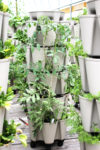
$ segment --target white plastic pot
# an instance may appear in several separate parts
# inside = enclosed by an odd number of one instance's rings
[[[90,14],[96,14],[95,5],[95,0],[87,0],[87,6],[89,15]]]
[[[27,31],[28,37],[32,37],[34,33],[36,30],[36,26],[34,26],[33,22],[31,23],[30,21],[31,27],[28,27]]]
[[[95,0],[95,6],[96,14],[99,15],[100,15],[100,0]]]
[[[5,145],[0,147],[0,150],[11,150],[11,144],[7,144]]]
[[[27,68],[29,69],[32,62],[32,54],[31,49],[28,45],[26,52],[26,58]]]
[[[64,19],[64,15],[65,13],[64,12],[56,11],[32,11],[34,12],[29,12],[29,14],[31,18],[31,20],[36,20],[40,17],[43,16],[47,16],[52,20],[56,22],[58,22]]]
[[[0,59],[0,87],[2,87],[1,91],[4,91],[6,94],[8,82],[9,66],[10,64],[10,59]]]
[[[0,40],[1,38],[2,28],[3,16],[3,12],[0,12]]]
[[[89,101],[89,100],[81,96],[79,96],[80,108],[82,120],[83,126],[85,130],[85,131],[90,132],[91,131],[92,117],[93,105],[93,101]]]
[[[41,45],[39,46],[54,46],[55,41],[56,37],[56,33],[52,30],[51,31],[50,30],[46,36],[46,40],[44,40],[44,37],[42,33],[43,32],[37,33],[37,43]]]
[[[35,79],[35,77],[33,73],[31,72],[29,72],[27,76],[27,79],[28,83],[33,82]]]
[[[8,13],[4,13],[3,16],[3,24],[2,35],[2,39],[4,43],[7,39],[8,26],[9,16],[9,14]]]
[[[5,108],[1,107],[0,108],[0,134],[2,134],[3,126],[5,113]]]
[[[45,65],[45,49],[44,48],[40,48],[40,50],[39,50],[36,48],[34,48],[34,51],[32,53],[32,59],[33,63],[38,63],[36,62],[41,61],[42,63],[43,68]]]
[[[79,59],[80,72],[81,76],[82,88],[84,92],[89,92],[88,83],[86,70],[85,59],[84,57],[80,56],[78,57]]]
[[[85,58],[86,67],[87,77],[89,89],[89,92],[93,95],[97,95],[98,93],[99,91],[100,93],[100,59],[89,58]]]
[[[83,44],[84,50],[88,55],[93,56],[100,56],[100,50],[99,52],[100,42],[100,33],[99,26],[100,16],[92,15],[84,15],[86,16],[81,16],[80,19],[81,31],[81,35]]]
[[[100,101],[96,100],[97,108],[98,113],[99,117],[99,123],[100,121]]]
[[[45,78],[45,81],[44,81],[55,93],[57,81],[57,77],[55,75],[51,74],[49,75],[47,74]]]
[[[65,55],[65,54],[61,52],[57,52],[55,56],[55,57],[57,60],[56,64],[53,60],[53,65],[55,69],[58,67],[60,67],[64,65],[64,61],[66,56]],[[62,48],[57,48],[60,49]]]
[[[85,147],[85,143],[80,143],[80,150],[86,150]]]
[[[49,123],[44,123],[43,128],[43,136],[45,144],[50,144],[54,143],[56,133],[57,127],[57,123],[51,123],[53,124]]]
[[[66,120],[61,120],[59,121],[60,127],[60,139],[63,140],[65,139],[66,131]]]
[[[85,143],[86,150],[100,150],[100,144],[91,144]]]

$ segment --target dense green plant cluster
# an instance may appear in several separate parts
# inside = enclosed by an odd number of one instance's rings
[[[0,0],[0,11],[7,12],[9,12],[9,10],[8,6],[4,4],[2,0]]]
[[[66,93],[68,93],[72,94],[73,98],[73,100],[77,102],[78,100],[78,98],[82,88],[81,83],[80,73],[79,68],[76,64],[71,64],[67,66],[68,76],[67,80],[66,81]]]
[[[13,54],[16,50],[15,46],[14,45],[13,43],[12,45],[12,40],[8,39],[9,40],[5,41],[4,45],[1,39],[0,42],[0,59],[7,58],[13,56]]]
[[[14,95],[11,87],[9,87],[7,91],[7,94],[6,94],[3,92],[1,92],[2,88],[0,88],[0,107],[9,107],[10,106],[10,102],[14,97]]]
[[[26,141],[27,137],[23,134],[21,134],[21,133],[17,131],[17,127],[21,124],[15,124],[15,123],[12,119],[11,123],[7,123],[9,122],[6,120],[4,121],[3,132],[1,136],[0,134],[0,146],[2,146],[6,144],[8,144],[15,141],[13,140],[16,138],[21,141],[21,142],[26,148],[27,144]]]
[[[25,93],[23,93],[23,95],[21,99],[20,98],[20,102],[25,103],[26,101],[27,105],[29,118],[31,120],[34,127],[34,130],[33,133],[35,137],[38,133],[38,132],[42,130],[44,122],[47,122],[52,123],[57,121],[57,119],[59,111],[63,109],[63,105],[59,100],[55,98],[55,95],[49,87],[49,86],[46,85],[42,82],[32,82],[31,85],[31,90],[27,89]],[[66,118],[65,114],[66,113],[62,114],[62,117]]]
[[[69,116],[68,114],[68,118],[67,122],[68,124],[71,128],[70,134],[71,133],[77,133],[78,134],[78,138],[80,142],[85,142],[91,144],[96,144],[100,142],[100,134],[96,135],[98,134],[94,134],[94,135],[87,133],[89,132],[84,131],[84,128],[83,128],[81,119],[78,113],[79,112],[76,112],[74,108],[71,106]]]
[[[27,24],[25,23],[31,19],[27,16],[22,17],[20,16],[12,16],[14,17],[10,18],[9,23],[9,25],[15,29],[21,26],[23,26]]]

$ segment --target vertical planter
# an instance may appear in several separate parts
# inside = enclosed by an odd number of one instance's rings
[[[100,121],[100,101],[96,100],[97,107],[97,111],[99,116],[99,123]]]
[[[7,39],[8,25],[9,18],[9,14],[8,13],[4,13],[3,16],[3,24],[2,28],[3,26],[2,33],[2,39],[4,43]]]
[[[82,88],[84,92],[89,92],[88,83],[86,70],[85,59],[84,57],[79,56],[79,60],[80,72],[81,76]]]
[[[51,74],[48,75],[48,73],[45,78],[45,81],[44,81],[55,93],[57,81],[57,77],[55,75]]]
[[[99,15],[100,15],[100,0],[95,0],[94,3],[95,1],[95,6],[96,14]]]
[[[0,134],[2,134],[3,126],[5,113],[5,108],[1,107],[0,108]]]
[[[1,38],[2,28],[3,16],[3,12],[0,12],[0,40]]]
[[[57,62],[55,64],[53,61],[53,65],[55,69],[58,67],[63,66],[64,65],[65,55],[65,54],[61,52],[57,52],[55,58],[57,55]],[[58,49],[60,49],[59,47]]]
[[[0,85],[2,88],[2,92],[3,90],[6,94],[8,82],[9,66],[10,64],[10,59],[0,59]]]
[[[97,95],[98,93],[99,91],[100,93],[100,59],[89,58],[85,58],[86,64],[87,79],[88,79],[89,92],[93,95]]]
[[[90,14],[96,14],[95,5],[95,0],[87,0],[87,6],[89,15]]]
[[[65,139],[66,131],[66,120],[61,120],[59,121],[60,127],[60,139],[63,140]]]
[[[57,123],[51,123],[53,124],[48,123],[44,123],[43,128],[43,136],[45,144],[52,144],[54,142],[57,128]]]
[[[43,68],[45,65],[45,49],[44,48],[40,48],[40,50],[39,50],[36,48],[34,48],[34,51],[32,53],[32,62],[34,63],[38,63],[36,62],[41,61],[42,63]]]
[[[90,132],[91,131],[92,117],[93,105],[93,101],[89,101],[89,100],[81,96],[79,96],[80,108],[82,120],[83,126],[85,130],[85,131]]]
[[[100,56],[100,50],[99,52],[100,42],[100,35],[99,24],[100,16],[92,15],[88,15],[80,17],[81,31],[82,40],[83,44],[84,50],[88,55],[93,56]],[[87,25],[88,23],[88,27]]]

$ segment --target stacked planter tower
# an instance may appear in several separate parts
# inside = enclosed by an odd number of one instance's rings
[[[91,134],[91,133],[95,133],[94,126],[95,124],[96,128],[99,128],[100,130],[100,101],[95,97],[99,97],[100,89],[100,15],[99,17],[100,11],[100,1],[98,0],[88,0],[87,2],[88,10],[89,14],[80,17],[81,34],[84,50],[87,54],[89,56],[85,58],[80,56],[79,57],[79,61],[80,69],[82,84],[82,88],[85,93],[89,93],[93,95],[95,95],[93,100],[90,101],[88,98],[84,98],[83,96],[79,96],[80,104],[80,108],[83,126],[85,131]],[[99,150],[100,148],[100,144],[91,144],[83,143],[81,149],[84,150],[95,150],[93,149]]]
[[[46,53],[47,50],[51,51],[54,50],[54,45],[56,37],[56,31],[55,33],[52,29],[51,31],[49,31],[46,37],[46,39],[44,42],[42,32],[37,33],[37,42],[40,46],[40,50],[39,51],[37,47],[34,47],[34,49],[33,53],[30,47],[28,47],[26,55],[27,65],[28,69],[30,69],[30,64],[35,64],[39,62],[40,60],[42,63],[42,67],[45,68],[45,65],[48,58],[49,62],[52,58],[47,56]],[[58,124],[52,126],[54,126],[53,128],[49,127],[53,125],[51,124],[50,126],[45,124],[45,128],[43,125],[43,128],[41,132],[35,137],[33,135],[33,126],[31,121],[29,120],[30,131],[31,139],[31,146],[34,147],[35,147],[35,143],[38,141],[42,141],[46,144],[53,144],[55,140],[57,140],[59,141],[58,145],[60,146],[62,145],[65,138],[66,129],[66,125],[64,120],[59,120]],[[44,81],[52,90],[58,97],[57,98],[64,103],[65,107],[67,103],[66,95],[64,92],[65,81],[62,79],[60,79],[51,72],[48,76],[48,73],[45,77],[45,81]],[[30,17],[32,22],[37,21],[38,18],[42,16],[46,16],[50,18],[50,20],[55,21],[53,22],[59,23],[64,17],[64,13],[55,11],[40,12],[40,11],[38,12],[30,12]],[[60,55],[59,51],[56,55],[59,57],[59,61],[57,64],[53,64],[53,67],[55,68],[58,66],[56,65],[61,66],[65,65],[65,62],[66,56],[61,53]],[[32,72],[30,71],[27,78],[28,82],[33,81],[34,81],[34,76]],[[28,35],[31,35],[30,31],[36,31],[37,29],[33,27],[32,26],[30,30],[29,32],[28,30]],[[40,24],[40,28],[43,28],[42,24],[41,26]],[[65,72],[66,74],[66,78],[67,76],[67,72]],[[59,49],[61,48],[60,46]],[[49,133],[46,132],[48,132],[49,130]],[[47,127],[47,131],[46,130]],[[56,131],[55,129],[56,127]],[[45,129],[45,132],[44,131]],[[44,135],[45,134],[45,137]]]

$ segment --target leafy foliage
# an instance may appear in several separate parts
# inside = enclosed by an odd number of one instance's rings
[[[16,50],[15,46],[12,44],[12,40],[8,39],[9,40],[5,41],[4,45],[1,39],[0,42],[0,59],[8,58],[9,57],[13,56],[13,54]]]
[[[4,121],[3,132],[1,136],[0,134],[0,146],[2,146],[6,144],[8,144],[12,142],[14,142],[12,141],[16,138],[20,140],[22,144],[26,147],[27,145],[26,141],[27,137],[23,134],[17,134],[17,128],[19,125],[20,124],[15,124],[15,123],[12,119],[11,123],[7,123],[9,122],[6,120]]]
[[[7,94],[6,94],[3,92],[0,93],[0,107],[9,107],[10,105],[10,103],[9,103],[14,97],[14,95],[11,87],[9,87],[7,91]],[[2,88],[1,87],[1,89],[2,89]]]

